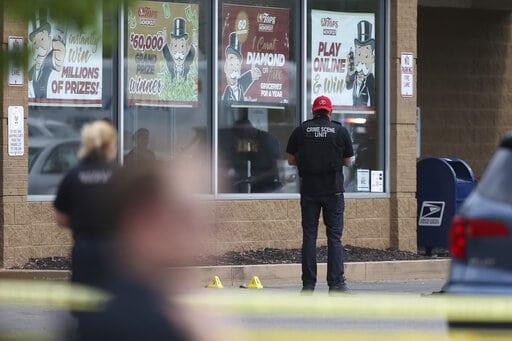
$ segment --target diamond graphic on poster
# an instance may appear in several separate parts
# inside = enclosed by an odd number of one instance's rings
[[[289,54],[289,9],[281,8],[224,4],[223,9],[224,22],[222,26],[221,69],[219,93],[225,106],[262,106],[277,105],[281,106],[289,102],[289,81],[288,66]]]

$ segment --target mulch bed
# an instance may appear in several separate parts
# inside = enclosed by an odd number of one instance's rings
[[[219,265],[246,265],[269,264],[289,264],[301,262],[301,253],[300,249],[285,249],[265,248],[260,250],[239,252],[228,252],[222,255],[214,257],[210,256],[200,256],[192,265],[210,266]],[[344,258],[346,262],[388,261],[403,260],[419,260],[432,258],[419,254],[391,249],[385,250],[381,250],[351,246],[345,246]],[[35,270],[66,270],[70,269],[70,259],[65,257],[52,257],[48,258],[34,258],[18,269]],[[318,262],[327,262],[327,247],[323,246],[317,249],[317,258]],[[440,252],[437,256],[446,257],[446,253]]]

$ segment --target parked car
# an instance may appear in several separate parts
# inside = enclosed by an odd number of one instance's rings
[[[33,138],[30,140],[29,151],[29,187],[28,191],[29,195],[51,195],[55,194],[59,183],[65,173],[70,169],[77,164],[78,160],[77,155],[80,143],[79,139],[63,139]]]
[[[28,125],[29,135],[30,139],[35,138],[71,138],[79,135],[79,132],[74,130],[71,126],[65,123],[59,121],[53,120],[45,120],[38,118],[29,117],[28,121]]]
[[[477,188],[468,198],[463,205],[458,215],[454,219],[450,230],[449,241],[452,260],[449,279],[444,289],[448,294],[507,295],[512,295],[512,149],[512,133],[503,139],[499,148],[490,162]],[[485,323],[484,327],[502,327],[511,328],[512,324],[491,324]],[[451,327],[475,327],[475,324],[457,323],[450,323]]]

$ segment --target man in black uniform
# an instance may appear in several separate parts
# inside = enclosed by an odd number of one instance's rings
[[[332,113],[332,105],[329,97],[321,96],[314,100],[313,111],[314,118],[305,122],[295,129],[290,137],[287,148],[289,164],[298,166],[301,183],[301,204],[303,235],[302,258],[302,269],[303,291],[314,291],[317,277],[316,244],[320,212],[323,211],[323,219],[327,228],[328,248],[328,258],[327,281],[330,292],[345,291],[345,286],[343,264],[343,248],[341,242],[343,227],[344,201],[344,185],[343,166],[351,166],[354,154],[352,143],[348,132],[340,123],[329,120]]]

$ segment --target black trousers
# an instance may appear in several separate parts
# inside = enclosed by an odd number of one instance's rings
[[[303,236],[302,255],[302,274],[303,286],[312,287],[316,286],[317,276],[316,247],[320,214],[322,210],[328,242],[327,284],[331,287],[339,285],[344,282],[343,253],[343,248],[341,243],[341,239],[343,230],[344,206],[344,197],[343,193],[321,197],[317,197],[301,196],[301,203]]]
[[[104,289],[106,285],[108,276],[112,273],[111,265],[114,243],[110,241],[76,238],[75,241],[72,252],[72,282],[94,287]]]

